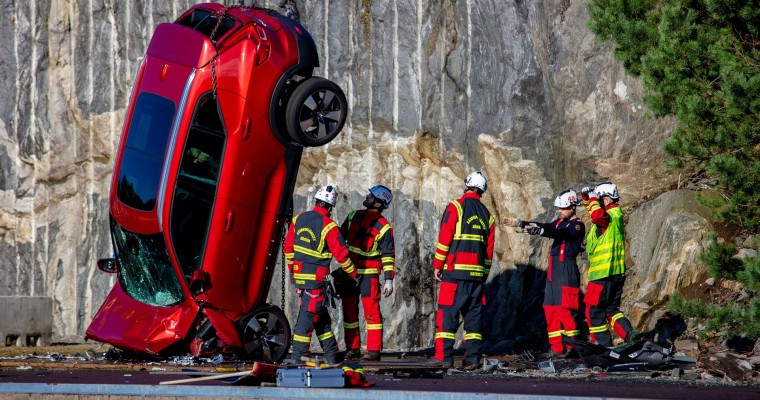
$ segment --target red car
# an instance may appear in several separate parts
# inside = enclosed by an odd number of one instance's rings
[[[192,7],[173,23],[161,23],[156,29],[138,72],[128,108],[114,171],[110,196],[110,224],[115,257],[97,261],[100,270],[118,274],[118,281],[88,327],[85,338],[105,342],[128,352],[164,356],[182,354],[201,356],[221,354],[241,359],[280,361],[288,353],[291,337],[290,325],[281,309],[266,302],[285,226],[291,211],[292,195],[303,147],[324,145],[338,135],[345,121],[347,109],[345,95],[334,82],[311,76],[319,61],[315,42],[300,24],[269,9],[202,4]]]

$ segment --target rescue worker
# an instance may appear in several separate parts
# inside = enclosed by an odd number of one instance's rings
[[[480,201],[482,195],[487,189],[487,178],[480,172],[472,172],[464,180],[466,188],[464,194],[458,199],[451,202],[443,213],[433,265],[435,279],[441,282],[438,298],[438,310],[436,316],[435,353],[432,365],[449,368],[453,366],[453,347],[461,313],[464,321],[465,358],[462,368],[469,370],[478,368],[480,363],[482,338],[481,327],[481,313],[485,302],[484,283],[489,274],[494,246],[494,219],[489,211]]]
[[[360,357],[360,341],[358,313],[359,298],[361,298],[367,330],[365,360],[375,361],[380,359],[382,348],[383,320],[380,311],[381,292],[379,279],[381,271],[384,277],[382,293],[387,298],[393,291],[395,252],[393,230],[390,224],[382,214],[383,210],[387,209],[393,197],[392,193],[386,186],[376,185],[370,189],[363,202],[364,210],[355,210],[349,213],[341,226],[341,233],[346,240],[350,258],[356,267],[359,279],[359,285],[339,285],[338,293],[342,299],[346,350],[345,359],[355,359]]]
[[[623,214],[618,202],[619,198],[618,189],[615,184],[607,182],[599,185],[592,191],[588,186],[580,190],[583,203],[591,218],[592,224],[586,236],[586,248],[590,265],[587,273],[588,283],[585,296],[586,316],[592,341],[602,346],[611,347],[613,343],[609,329],[610,325],[625,342],[635,341],[636,334],[630,322],[619,309],[625,278],[625,244]]]
[[[577,255],[582,251],[582,244],[585,233],[585,226],[576,214],[576,207],[582,203],[574,190],[565,190],[554,199],[554,207],[558,209],[559,218],[549,223],[529,222],[512,218],[508,219],[508,224],[522,228],[530,235],[539,235],[553,239],[549,259],[543,306],[546,320],[549,343],[551,348],[550,356],[565,356],[572,347],[563,345],[562,334],[574,338],[580,334],[579,325],[582,321],[580,305],[580,274],[576,260]]]
[[[293,332],[292,358],[296,360],[309,356],[312,330],[315,330],[327,363],[338,364],[338,345],[331,328],[331,321],[325,302],[326,280],[330,273],[330,263],[333,256],[346,274],[355,280],[357,274],[337,225],[330,217],[330,213],[336,202],[338,189],[329,185],[320,188],[315,195],[315,207],[294,217],[286,235],[284,251],[285,258],[296,287],[300,302],[299,314]]]

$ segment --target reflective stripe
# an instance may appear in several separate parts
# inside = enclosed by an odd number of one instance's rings
[[[581,332],[578,330],[572,330],[570,331],[565,331],[565,335],[570,336],[568,337],[573,337],[579,334]]]
[[[457,339],[455,333],[445,332],[437,332],[435,335],[435,339],[440,339],[438,338],[453,340]]]
[[[349,323],[345,322],[343,323],[343,327],[346,329],[352,329],[357,328],[359,327],[359,323],[358,321],[354,323]]]
[[[308,343],[310,343],[311,340],[309,336],[305,336],[294,334],[293,336],[293,340],[297,342]]]
[[[294,279],[301,280],[305,280],[316,281],[316,274],[308,274],[298,273],[294,273],[293,275]]]
[[[383,324],[367,324],[367,330],[382,330],[383,328]]]
[[[608,331],[608,326],[606,325],[599,325],[601,326],[597,326],[589,327],[589,332],[592,333],[599,333]]]
[[[479,265],[465,264],[455,264],[454,269],[454,270],[471,271],[483,273],[486,271],[485,267]]]
[[[392,271],[394,270],[394,266],[392,265],[386,265],[384,266],[383,267],[383,271]]]
[[[560,330],[556,331],[552,331],[548,332],[548,336],[549,338],[558,337],[565,333],[565,330]]]
[[[323,253],[323,251],[326,241],[325,239],[328,232],[333,228],[337,228],[337,226],[335,222],[332,221],[326,225],[322,230],[321,234],[320,241],[318,248],[318,252]],[[330,254],[328,257],[332,256],[330,252],[329,251],[324,253]]]
[[[343,268],[344,272],[351,274],[355,271],[355,268],[352,263],[348,268]]]
[[[364,373],[364,369],[361,367],[357,367],[356,369],[352,369],[352,368],[347,366],[343,366],[342,369],[347,372],[352,371],[357,373],[362,374]]]
[[[378,274],[378,273],[377,269],[357,269],[357,273],[361,275],[369,275]]]
[[[381,261],[382,261],[383,264],[391,264],[395,263],[395,258],[393,257],[382,257]]]
[[[332,257],[332,255],[330,252],[324,253],[318,252],[301,246],[295,245],[294,244],[294,248],[295,252],[308,255],[317,258],[324,259],[328,259]]]
[[[376,243],[387,233],[387,231],[391,228],[390,224],[385,224],[380,230],[376,236],[375,244]]]
[[[458,219],[455,228],[454,240],[455,238],[456,240],[457,236],[461,235],[461,227],[463,219],[463,211],[461,205],[455,200],[450,203],[453,204],[457,210],[458,214]]]
[[[321,341],[323,341],[334,337],[334,335],[332,331],[328,331],[328,332],[318,336],[318,340]]]
[[[369,252],[365,252],[358,248],[353,246],[347,246],[347,249],[351,252],[362,256],[369,257],[374,257],[378,256],[382,254],[381,251],[373,249],[373,251]]]
[[[350,259],[347,259],[343,262],[338,264],[340,265],[340,266],[344,268],[351,264],[352,263]]]
[[[617,320],[624,317],[624,314],[621,312],[618,313],[612,316],[611,321],[611,325],[614,326]]]
[[[441,250],[445,252],[448,252],[449,248],[449,246],[441,245],[443,244],[438,243],[437,245],[437,249]]]
[[[443,261],[445,261],[445,256],[439,253],[436,253],[435,256],[436,259]]]
[[[461,234],[457,235],[454,235],[453,239],[456,240],[468,241],[472,241],[485,242],[485,238],[481,235],[467,234]]]
[[[465,341],[470,340],[481,340],[482,342],[482,335],[479,333],[468,333],[464,335],[464,339]]]

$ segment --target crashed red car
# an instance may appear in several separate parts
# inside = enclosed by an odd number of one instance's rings
[[[235,358],[279,361],[288,353],[291,337],[290,326],[281,308],[266,303],[286,221],[291,213],[292,195],[303,147],[324,145],[338,135],[345,121],[347,109],[345,95],[335,83],[311,75],[319,63],[315,42],[300,24],[269,9],[202,4],[192,7],[173,23],[158,24],[140,67],[127,110],[112,181],[110,197],[110,224],[114,257],[97,261],[100,270],[118,274],[118,280],[87,329],[86,338],[105,342],[125,351],[155,355],[230,355]]]

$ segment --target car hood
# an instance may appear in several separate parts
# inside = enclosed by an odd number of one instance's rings
[[[159,307],[147,305],[131,298],[121,288],[121,284],[116,284],[95,316],[86,333],[84,338],[109,343],[119,348],[154,354],[158,353],[185,337],[199,311],[199,307],[192,301],[186,300],[175,306],[167,307]]]

